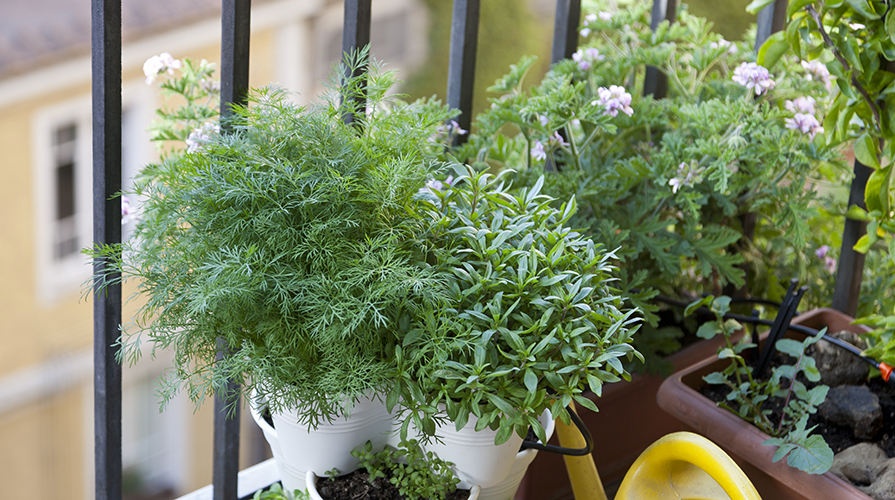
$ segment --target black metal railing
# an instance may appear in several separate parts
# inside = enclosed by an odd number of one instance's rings
[[[95,245],[121,242],[120,203],[116,196],[121,184],[121,0],[92,0],[93,143],[94,235]],[[95,490],[97,500],[120,500],[122,493],[121,411],[121,365],[116,361],[114,345],[117,341],[121,322],[121,288],[117,285],[104,287],[100,292],[97,284],[94,327],[95,399]],[[461,111],[458,122],[467,131],[471,124],[473,87],[479,25],[480,0],[454,0],[447,92],[447,104]],[[230,104],[244,102],[248,86],[249,44],[251,0],[222,0],[221,107],[225,116]],[[213,488],[215,500],[233,500],[237,498],[239,420],[226,412],[240,406],[229,399],[231,392],[226,392],[215,399]],[[846,227],[833,306],[853,315],[862,273],[863,259],[850,249],[864,228],[850,222]],[[553,62],[570,57],[577,48],[582,0],[557,0],[551,57]],[[362,47],[370,42],[371,0],[344,0],[343,52]],[[778,0],[761,11],[758,28],[759,44],[783,26],[787,0]],[[652,22],[653,27],[663,20],[674,21],[677,0],[654,0]],[[644,92],[660,99],[665,93],[664,75],[653,68],[646,77]],[[852,186],[852,202],[862,202],[867,168],[855,162],[856,178]]]

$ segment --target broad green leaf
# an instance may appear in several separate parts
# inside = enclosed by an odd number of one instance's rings
[[[851,205],[848,210],[846,216],[851,219],[866,222],[872,220],[870,216],[867,211],[857,205]]]
[[[785,32],[780,31],[776,33],[767,39],[759,50],[757,58],[758,64],[766,68],[772,68],[781,57],[790,48],[790,44],[785,40]]]
[[[854,250],[862,254],[866,254],[867,252],[874,242],[871,238],[869,234],[865,234],[858,240],[854,246]]]
[[[691,315],[694,311],[700,307],[704,306],[708,306],[714,300],[714,296],[707,296],[707,297],[689,304],[684,311],[684,315],[687,316]]]
[[[890,199],[890,187],[893,168],[891,164],[883,168],[877,168],[869,177],[865,190],[865,203],[869,211],[879,210],[883,213],[888,213],[890,208],[889,197]]]
[[[855,156],[861,163],[869,167],[877,169],[880,167],[877,143],[870,134],[865,132],[856,139],[854,150]]]
[[[723,373],[719,372],[714,372],[703,377],[703,379],[706,383],[716,385],[722,385],[727,383],[728,379]]]
[[[753,0],[750,4],[746,6],[746,10],[750,13],[755,14],[762,9],[768,5],[774,2],[774,0]]]
[[[880,15],[875,13],[872,6],[869,4],[868,0],[846,0],[847,3],[857,12],[869,20],[875,20],[880,18]]]
[[[787,17],[792,18],[793,14],[797,11],[803,8],[809,4],[817,2],[819,0],[794,0],[788,3],[787,10]]]
[[[796,443],[798,445],[791,452],[788,459],[788,464],[793,467],[801,470],[810,474],[822,474],[829,470],[832,465],[834,457],[834,453],[829,446],[820,435],[812,435],[802,442]]]
[[[714,337],[721,331],[718,325],[713,321],[711,322],[705,323],[700,326],[697,332],[697,336],[704,339],[710,339]]]
[[[734,350],[730,348],[723,348],[716,356],[720,359],[725,359],[738,357]]]

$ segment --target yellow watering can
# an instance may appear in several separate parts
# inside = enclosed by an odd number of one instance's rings
[[[676,432],[660,438],[642,453],[627,472],[616,495],[614,500],[654,500],[663,499],[686,500],[761,500],[754,486],[732,459],[716,445],[704,437],[688,432]],[[564,456],[575,500],[608,500],[591,455],[583,456]],[[557,420],[556,432],[562,447],[581,448],[585,446],[585,439],[577,428]]]

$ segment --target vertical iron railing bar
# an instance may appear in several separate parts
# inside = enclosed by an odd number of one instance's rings
[[[854,246],[861,237],[866,234],[867,222],[846,218],[837,270],[831,307],[853,317],[856,316],[865,261],[865,255],[854,250]],[[866,210],[864,199],[865,189],[872,169],[855,160],[854,165],[854,177],[851,184],[848,205],[857,205]]]
[[[551,64],[555,64],[561,60],[571,58],[578,48],[578,29],[581,17],[581,0],[557,0],[555,12],[553,41],[551,51]],[[549,154],[545,163],[545,171],[557,171],[561,169],[561,165],[557,163],[554,154]],[[558,131],[564,142],[568,140],[565,128]]]
[[[229,126],[227,119],[232,115],[232,105],[245,104],[248,87],[251,0],[222,0],[221,71],[221,103],[222,133],[227,133]],[[228,379],[226,386],[215,391],[213,453],[213,500],[234,500],[238,499],[239,440],[240,408],[238,394],[238,384]],[[226,356],[231,347],[219,338],[218,357]]]
[[[346,55],[355,53],[370,43],[371,23],[371,0],[345,0],[344,7],[344,12],[342,46],[342,56],[344,61]],[[363,113],[365,109],[365,97],[358,95],[347,97],[354,100],[353,108]],[[342,115],[343,122],[347,124],[353,123],[357,120],[353,113],[347,112]],[[355,69],[354,74],[345,76],[355,78],[368,70],[365,65]],[[362,94],[366,91],[364,85],[360,90]]]
[[[654,99],[663,99],[667,94],[667,76],[654,66],[647,66],[644,79],[643,96],[652,95]],[[651,30],[655,31],[661,22],[666,20],[673,23],[676,18],[677,0],[654,0],[650,24]]]
[[[557,0],[555,13],[554,32],[551,53],[551,64],[570,58],[578,48],[578,28],[580,24],[581,12],[581,0]]]
[[[121,243],[120,200],[116,195],[121,189],[121,115],[122,111],[121,72],[121,0],[91,0],[92,113],[93,227],[94,246]],[[94,325],[94,421],[95,443],[95,499],[100,500],[121,500],[122,493],[121,365],[117,362],[113,346],[118,340],[120,332],[122,301],[120,275],[107,273],[105,261],[99,260],[94,263]]]
[[[756,25],[756,38],[754,50],[757,54],[760,48],[771,35],[784,29],[786,21],[787,0],[776,0],[763,8],[758,15]]]
[[[451,108],[458,109],[461,113],[456,119],[461,129],[471,130],[476,58],[478,38],[480,11],[480,0],[454,0],[453,4],[447,89],[447,103]],[[466,142],[469,134],[461,135],[454,135],[453,142],[454,146],[460,145]]]

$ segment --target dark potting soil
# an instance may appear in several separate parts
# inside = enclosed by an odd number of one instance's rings
[[[352,473],[331,479],[327,477],[318,478],[316,485],[319,493],[324,500],[407,500],[404,495],[399,494],[398,489],[385,478],[378,478],[371,483],[367,471],[363,470],[357,470]],[[446,500],[466,500],[469,496],[469,490],[457,490],[447,495]]]
[[[878,396],[883,416],[881,429],[876,433],[874,440],[863,440],[855,437],[851,428],[829,422],[817,413],[809,417],[808,428],[817,425],[812,434],[822,435],[835,454],[856,444],[863,442],[870,442],[880,447],[889,458],[895,457],[895,388],[889,385],[878,377],[867,382],[868,388]],[[730,392],[726,386],[716,385],[706,385],[700,392],[714,402],[726,401],[726,395]],[[770,417],[771,422],[779,422],[784,400],[783,398],[771,398],[763,404],[763,408],[772,410]],[[770,363],[771,367],[778,366],[784,363],[792,365],[796,361],[791,358],[776,352]],[[810,389],[818,384],[809,382],[800,376],[800,380]],[[736,409],[736,405],[731,402],[726,402]]]

